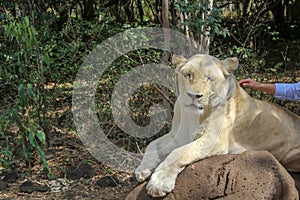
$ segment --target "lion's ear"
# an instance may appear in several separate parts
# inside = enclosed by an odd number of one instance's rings
[[[183,56],[174,54],[172,57],[172,63],[175,65],[177,65],[186,60]]]
[[[238,68],[238,64],[239,64],[238,58],[234,57],[232,58],[228,58],[221,61],[221,62],[223,66],[226,70],[231,72],[232,71],[236,70]]]

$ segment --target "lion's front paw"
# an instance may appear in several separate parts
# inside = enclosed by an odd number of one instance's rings
[[[173,190],[175,186],[176,176],[177,175],[170,174],[167,172],[163,170],[159,170],[153,174],[146,188],[148,194],[154,197],[162,197]]]
[[[136,178],[139,182],[143,182],[144,181],[151,175],[152,171],[149,169],[142,170],[138,168],[135,172],[135,176]]]

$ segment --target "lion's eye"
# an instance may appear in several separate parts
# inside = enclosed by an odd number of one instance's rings
[[[192,78],[192,74],[190,73],[186,73],[185,72],[184,77],[189,80]]]

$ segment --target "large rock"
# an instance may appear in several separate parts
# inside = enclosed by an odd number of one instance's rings
[[[164,198],[152,198],[146,194],[146,183],[141,184],[134,189],[126,198],[126,200],[149,200],[154,199],[175,200],[224,199],[232,200],[249,199],[279,199],[290,200],[298,199],[298,193],[293,179],[289,174],[271,154],[266,151],[251,151],[238,155],[223,155],[211,157],[190,165],[178,176],[175,189]]]

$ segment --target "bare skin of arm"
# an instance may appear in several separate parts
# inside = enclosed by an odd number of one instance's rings
[[[239,81],[239,85],[243,87],[247,87],[255,90],[258,90],[270,95],[274,95],[276,90],[276,88],[275,84],[270,84],[260,83],[248,78],[249,79],[244,79]]]

